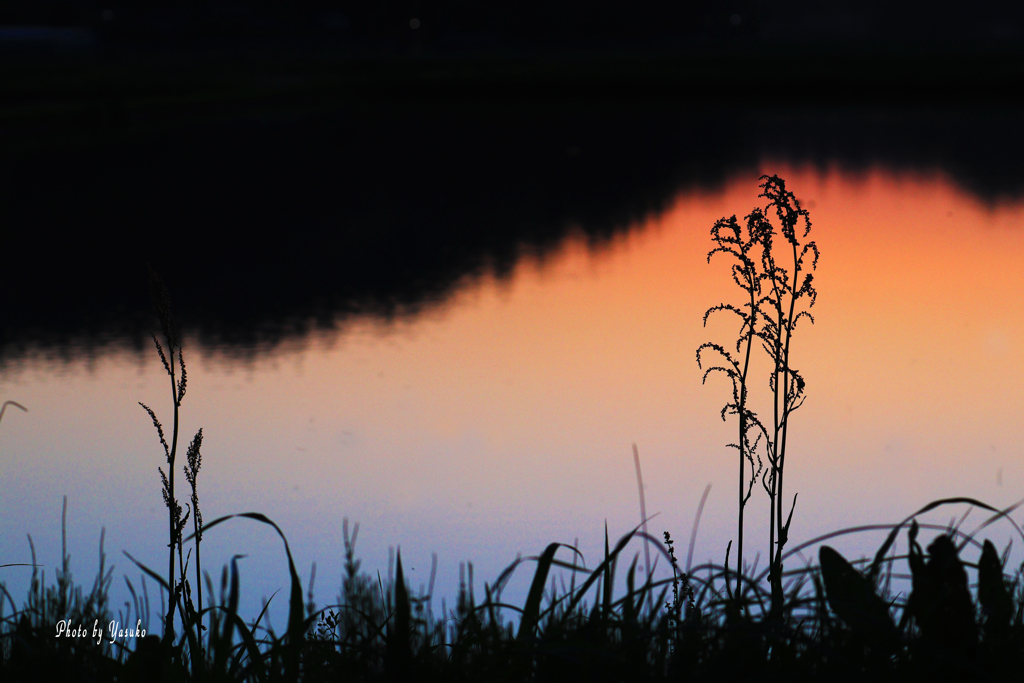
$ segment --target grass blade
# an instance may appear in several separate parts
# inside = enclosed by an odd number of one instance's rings
[[[524,608],[517,640],[523,641],[533,636],[537,621],[546,580],[556,551],[561,543],[550,543],[538,559],[538,565]]]

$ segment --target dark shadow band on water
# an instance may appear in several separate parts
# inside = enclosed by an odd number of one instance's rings
[[[467,279],[489,270],[506,277],[524,252],[545,256],[571,233],[584,235],[595,248],[670,206],[679,192],[720,190],[732,176],[760,171],[761,160],[861,172],[877,167],[896,174],[941,172],[984,202],[1018,198],[1024,190],[1024,134],[1019,124],[1024,109],[1014,104],[801,105],[800,101],[761,106],[742,90],[719,102],[658,95],[623,97],[591,90],[582,94],[511,97],[493,93],[470,97],[385,94],[290,99],[234,107],[187,104],[124,107],[33,126],[23,121],[6,127],[0,193],[4,217],[3,314],[0,318],[0,364],[36,353],[68,358],[119,344],[143,349],[153,324],[143,286],[148,261],[175,293],[175,316],[202,343],[241,357],[364,314],[384,319],[412,315],[443,302]]]

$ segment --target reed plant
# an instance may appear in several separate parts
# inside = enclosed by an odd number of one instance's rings
[[[263,662],[256,645],[254,633],[263,615],[247,628],[237,614],[238,590],[238,565],[232,560],[230,592],[227,588],[227,567],[222,574],[221,605],[203,607],[202,588],[205,579],[211,595],[213,590],[209,577],[202,574],[200,549],[204,533],[233,518],[249,519],[272,527],[283,540],[292,579],[288,628],[284,637],[267,650],[274,659],[284,661],[293,679],[297,672],[300,641],[307,627],[302,614],[301,588],[286,537],[275,523],[260,513],[250,512],[224,516],[204,525],[196,482],[202,462],[203,429],[199,429],[188,447],[183,471],[192,492],[185,513],[175,495],[175,467],[179,429],[180,408],[186,389],[187,373],[177,326],[171,313],[169,293],[157,274],[150,267],[149,280],[151,297],[167,346],[166,354],[159,339],[153,334],[154,344],[171,384],[173,409],[173,426],[170,444],[165,437],[162,425],[152,408],[140,402],[150,417],[164,450],[168,471],[159,468],[164,503],[168,510],[169,526],[169,556],[166,580],[126,552],[129,559],[162,588],[168,597],[160,655],[152,655],[165,664],[184,668],[187,660],[195,677],[202,678],[205,672],[218,676],[239,668],[244,654],[255,667]],[[187,577],[188,558],[184,550],[185,543],[195,540],[195,581],[198,606],[193,602],[191,584]],[[180,639],[175,643],[174,612],[179,612],[182,631]],[[194,533],[183,539],[184,530],[191,515]],[[233,637],[237,628],[243,647],[237,647]],[[203,626],[203,615],[208,615],[209,628]],[[209,632],[204,646],[204,630]],[[180,369],[180,377],[176,375],[176,364]]]
[[[154,271],[150,267],[149,272],[150,295],[167,345],[167,354],[156,335],[152,335],[159,357],[170,380],[173,415],[171,439],[168,444],[160,421],[152,408],[142,402],[138,403],[149,414],[164,451],[167,468],[166,474],[162,467],[158,468],[162,485],[162,496],[168,512],[168,565],[166,586],[168,591],[167,611],[165,615],[164,639],[174,639],[174,612],[178,604],[178,597],[184,589],[185,580],[182,556],[182,534],[187,521],[188,514],[183,515],[183,509],[175,494],[175,466],[178,442],[180,409],[187,385],[187,374],[176,324],[171,314],[170,299],[167,289]],[[202,438],[200,430],[193,442],[197,457]],[[180,573],[176,574],[175,561],[177,553]],[[180,377],[176,377],[176,364],[180,369]]]

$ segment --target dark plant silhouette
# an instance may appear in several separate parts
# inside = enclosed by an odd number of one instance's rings
[[[739,577],[743,569],[744,527],[744,510],[752,492],[753,485],[764,467],[759,457],[755,468],[754,456],[760,434],[756,435],[754,443],[750,442],[750,435],[759,424],[756,415],[747,406],[748,382],[751,354],[759,320],[762,276],[759,271],[755,253],[758,237],[753,213],[748,219],[746,236],[743,234],[735,216],[721,219],[712,227],[711,235],[717,246],[707,256],[708,264],[716,252],[733,256],[737,262],[732,265],[732,278],[748,296],[741,308],[728,304],[719,304],[704,313],[704,326],[712,312],[729,311],[739,316],[742,322],[736,345],[736,353],[742,353],[742,366],[726,348],[714,343],[705,343],[697,349],[698,366],[703,362],[701,352],[706,349],[716,351],[728,363],[728,367],[714,366],[705,371],[703,381],[714,371],[725,372],[732,382],[733,401],[722,409],[722,420],[729,414],[739,415],[738,443],[729,445],[739,451],[739,476],[737,542],[737,592],[740,591]],[[749,463],[751,472],[749,482],[745,476],[745,467]]]
[[[191,503],[196,555],[196,579],[197,601],[200,611],[203,605],[202,594],[202,582],[200,548],[202,539],[203,523],[199,502],[196,479],[202,462],[201,449],[203,434],[202,428],[200,428],[190,444],[187,451],[184,472],[191,489]],[[201,636],[203,630],[202,621],[192,604],[190,592],[186,583],[186,604],[190,617],[190,621],[194,621],[198,624],[200,637],[200,647],[202,640]]]
[[[776,176],[765,178],[762,196],[768,198],[770,203],[758,219],[758,230],[762,247],[762,266],[766,279],[766,295],[763,301],[769,309],[760,335],[765,349],[775,366],[769,384],[773,397],[773,423],[772,438],[765,438],[769,462],[768,479],[765,485],[771,504],[770,546],[773,550],[770,580],[772,587],[773,613],[780,613],[784,598],[782,588],[782,554],[787,541],[796,501],[796,494],[784,524],[783,480],[790,416],[804,402],[805,381],[791,365],[792,336],[799,320],[805,317],[813,323],[813,316],[797,304],[803,303],[808,309],[814,305],[817,293],[813,285],[813,271],[817,266],[819,251],[813,241],[801,245],[800,240],[807,237],[811,228],[808,212],[802,208],[793,193],[786,190],[784,181]],[[782,245],[785,255],[777,259],[774,247],[774,230],[766,215],[774,210],[786,243]],[[813,255],[809,268],[804,260]],[[802,235],[796,234],[802,223]]]
[[[745,293],[741,306],[723,303],[709,309],[704,316],[705,327],[712,312],[727,311],[735,314],[742,320],[734,353],[717,343],[706,343],[697,348],[697,363],[703,369],[703,351],[714,351],[726,364],[706,368],[702,382],[713,372],[724,372],[732,384],[732,400],[720,411],[723,421],[729,414],[738,416],[738,442],[728,445],[739,450],[739,470],[736,594],[742,594],[744,511],[759,475],[769,498],[769,550],[773,613],[782,614],[782,555],[787,541],[796,497],[784,522],[783,489],[789,419],[804,400],[804,380],[791,363],[792,336],[797,323],[803,316],[814,322],[808,310],[817,299],[812,276],[819,257],[815,242],[800,243],[810,233],[810,217],[779,176],[762,176],[761,197],[769,200],[764,208],[755,208],[747,217],[744,229],[734,216],[717,220],[710,233],[717,246],[708,253],[708,263],[717,252],[732,256],[731,278]],[[749,397],[751,357],[756,338],[772,366],[768,382],[772,398],[772,419],[768,426],[750,407]],[[767,470],[758,452],[762,447],[768,462]],[[780,226],[776,228],[770,219],[773,213]],[[744,473],[748,464],[750,468],[749,480]],[[797,235],[800,224],[803,228],[802,235]]]
[[[179,410],[186,390],[187,376],[177,329],[170,310],[170,298],[166,288],[155,272],[149,268],[149,282],[151,298],[167,344],[167,354],[157,337],[153,334],[153,340],[171,384],[173,409],[173,425],[170,445],[166,440],[162,426],[154,411],[145,404],[139,402],[151,418],[165,452],[168,471],[158,468],[162,484],[162,494],[169,517],[169,553],[167,579],[168,601],[165,622],[164,637],[166,642],[172,641],[174,636],[174,612],[185,583],[184,565],[182,559],[182,535],[189,513],[183,514],[182,508],[175,496],[175,466],[179,428]],[[189,481],[193,484],[193,505],[198,513],[195,497],[194,478],[198,468],[201,439],[201,429],[192,444],[188,454],[196,459]],[[176,580],[175,563],[176,550],[179,556],[180,581]],[[175,359],[181,371],[180,378],[176,377]],[[200,521],[197,514],[197,534],[200,529]],[[186,466],[187,477],[190,471]]]
[[[3,680],[176,681],[252,681],[423,680],[443,682],[583,680],[600,682],[763,679],[794,680],[945,680],[966,673],[982,680],[1018,677],[1024,662],[1024,632],[1020,569],[1010,581],[1003,572],[1007,557],[957,529],[916,522],[916,517],[940,506],[966,504],[993,512],[987,524],[1001,520],[1015,527],[1008,513],[971,499],[946,499],[929,504],[899,524],[836,531],[788,550],[786,557],[818,545],[820,564],[788,572],[783,619],[772,617],[770,591],[763,588],[764,575],[742,575],[742,588],[750,597],[750,610],[736,611],[732,588],[736,572],[714,563],[679,571],[670,535],[654,548],[674,568],[669,579],[637,582],[638,551],[625,572],[625,590],[611,588],[618,563],[637,542],[649,542],[638,526],[614,543],[606,542],[602,560],[589,570],[576,550],[555,542],[536,557],[518,558],[492,583],[485,583],[483,601],[474,597],[472,572],[462,574],[458,596],[451,608],[443,600],[441,619],[429,607],[432,591],[416,593],[405,584],[400,556],[396,557],[394,581],[361,572],[346,519],[342,524],[346,553],[339,603],[303,616],[303,598],[286,538],[273,522],[258,513],[232,514],[204,525],[207,532],[238,517],[270,526],[282,539],[291,577],[289,632],[279,637],[261,625],[267,607],[248,625],[238,614],[240,585],[237,555],[222,571],[219,602],[209,608],[207,647],[194,656],[171,657],[155,636],[139,634],[132,652],[125,644],[53,637],[53,623],[62,618],[78,622],[109,619],[106,600],[112,571],[101,565],[94,588],[87,596],[72,583],[67,552],[52,589],[34,574],[27,605],[8,617],[3,611],[7,589],[0,592],[0,643],[0,676]],[[868,529],[890,531],[872,562],[849,562],[822,541]],[[533,565],[529,594],[521,607],[502,602],[501,590],[522,565]],[[879,575],[906,559],[914,585],[909,598],[891,594]],[[889,556],[899,533],[909,528],[910,555]],[[175,646],[195,649],[192,622]],[[916,544],[921,531],[935,532],[926,555]],[[570,573],[570,582],[556,583],[557,571]],[[641,609],[652,594],[658,610]],[[977,561],[961,559],[968,551],[981,555]],[[519,615],[518,630],[509,614]],[[558,558],[567,550],[573,561]]]

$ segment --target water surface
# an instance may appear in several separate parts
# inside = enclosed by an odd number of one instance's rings
[[[732,424],[718,418],[729,389],[720,377],[703,385],[693,352],[703,342],[735,339],[735,327],[727,316],[700,326],[704,310],[721,301],[739,301],[724,261],[706,262],[710,226],[723,215],[744,215],[758,203],[757,172],[737,172],[720,191],[682,191],[668,209],[601,243],[572,235],[544,256],[524,256],[506,277],[467,275],[451,295],[415,315],[387,320],[356,316],[245,357],[187,337],[188,389],[182,409],[182,448],[200,426],[205,436],[199,485],[204,519],[254,509],[274,519],[287,534],[302,577],[317,562],[316,598],[320,605],[333,603],[340,584],[343,517],[361,523],[357,549],[366,569],[387,574],[389,548],[399,546],[413,587],[428,582],[432,551],[439,557],[436,597],[455,598],[460,561],[474,561],[478,591],[518,555],[538,554],[548,542],[578,543],[591,566],[598,560],[606,521],[613,540],[640,521],[631,444],[640,448],[652,534],[668,530],[685,544],[702,490],[712,484],[697,540],[695,561],[722,561],[735,529],[736,467]],[[1020,421],[1024,352],[1024,204],[980,201],[940,174],[822,171],[763,162],[760,170],[782,175],[810,211],[820,252],[814,325],[797,330],[794,364],[808,381],[807,401],[793,419],[786,489],[800,494],[790,536],[796,543],[845,526],[898,520],[933,499],[960,494],[1007,506],[1024,495]],[[166,561],[166,521],[156,468],[163,464],[162,450],[140,400],[170,423],[170,391],[156,352],[113,349],[63,362],[30,353],[3,368],[2,397],[27,405],[29,414],[8,410],[0,427],[0,557],[5,562],[30,562],[27,531],[49,576],[59,563],[61,496],[68,495],[68,540],[76,580],[91,585],[101,527],[115,572],[114,606],[126,600],[122,572],[140,582],[122,549],[157,569]],[[203,541],[204,566],[215,571],[233,555],[242,553],[243,613],[255,615],[261,599],[286,586],[287,570],[280,541],[265,527],[238,520],[211,531]],[[748,511],[747,559],[767,552],[767,501],[757,490]],[[28,584],[26,568],[7,568],[2,575],[17,600]],[[836,543],[851,555],[872,553],[878,538],[860,537]],[[523,572],[506,597],[521,604],[529,576]],[[990,536],[1000,549],[1011,538],[1007,528],[996,526]],[[273,622],[284,627],[282,595]],[[767,376],[753,386],[765,396]]]

